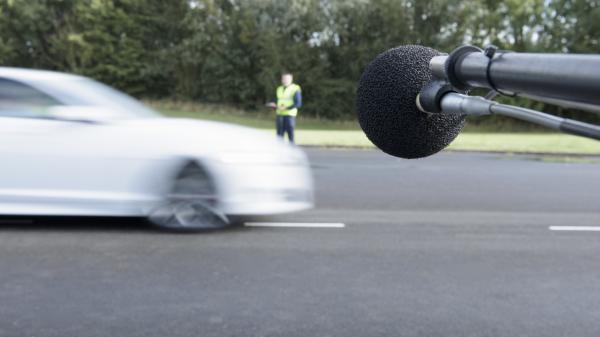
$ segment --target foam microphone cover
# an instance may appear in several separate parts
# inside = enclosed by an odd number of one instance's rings
[[[368,66],[361,77],[358,88],[356,105],[357,109],[359,124],[371,142],[383,151],[394,156],[411,159],[425,157],[441,151],[455,139],[464,125],[464,116],[447,114],[427,114],[417,109],[416,98],[424,85],[430,81],[432,76],[429,69],[429,62],[435,56],[441,55],[438,51],[430,48],[416,45],[406,45],[386,51],[375,58]]]

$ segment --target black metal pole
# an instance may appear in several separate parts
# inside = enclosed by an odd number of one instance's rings
[[[495,89],[505,92],[530,95],[591,104],[600,105],[600,55],[586,54],[558,54],[524,53],[497,51],[491,59],[482,52],[474,48],[460,50],[460,48],[448,56],[441,56],[433,58],[430,67],[435,77],[457,80],[466,87],[475,87]]]

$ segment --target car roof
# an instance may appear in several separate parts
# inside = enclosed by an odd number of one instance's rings
[[[29,69],[25,68],[7,67],[0,67],[0,77],[14,80],[25,81],[32,81],[55,80],[65,80],[82,79],[83,77],[76,75],[69,74],[61,72],[45,70]]]

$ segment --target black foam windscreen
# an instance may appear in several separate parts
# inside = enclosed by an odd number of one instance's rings
[[[356,104],[359,124],[371,142],[383,151],[394,156],[411,159],[425,157],[441,151],[455,139],[464,125],[464,116],[445,114],[427,114],[417,109],[416,98],[423,86],[429,82],[432,76],[429,69],[429,62],[435,56],[441,55],[438,51],[430,48],[416,45],[406,45],[386,51],[375,58],[368,66],[362,75],[358,87]]]

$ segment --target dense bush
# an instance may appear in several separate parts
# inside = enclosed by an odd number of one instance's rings
[[[446,51],[464,43],[482,45],[493,43],[502,48],[526,51],[598,52],[600,36],[600,7],[597,0],[470,0],[300,0],[294,1],[262,0],[0,0],[0,61],[1,65],[51,69],[79,73],[110,84],[139,97],[171,98],[230,104],[257,109],[272,98],[281,70],[287,70],[296,74],[296,80],[303,88],[306,103],[302,113],[332,119],[354,118],[354,96],[356,83],[363,69],[374,56],[390,47],[411,43],[425,44]],[[566,113],[552,107],[554,113]]]

